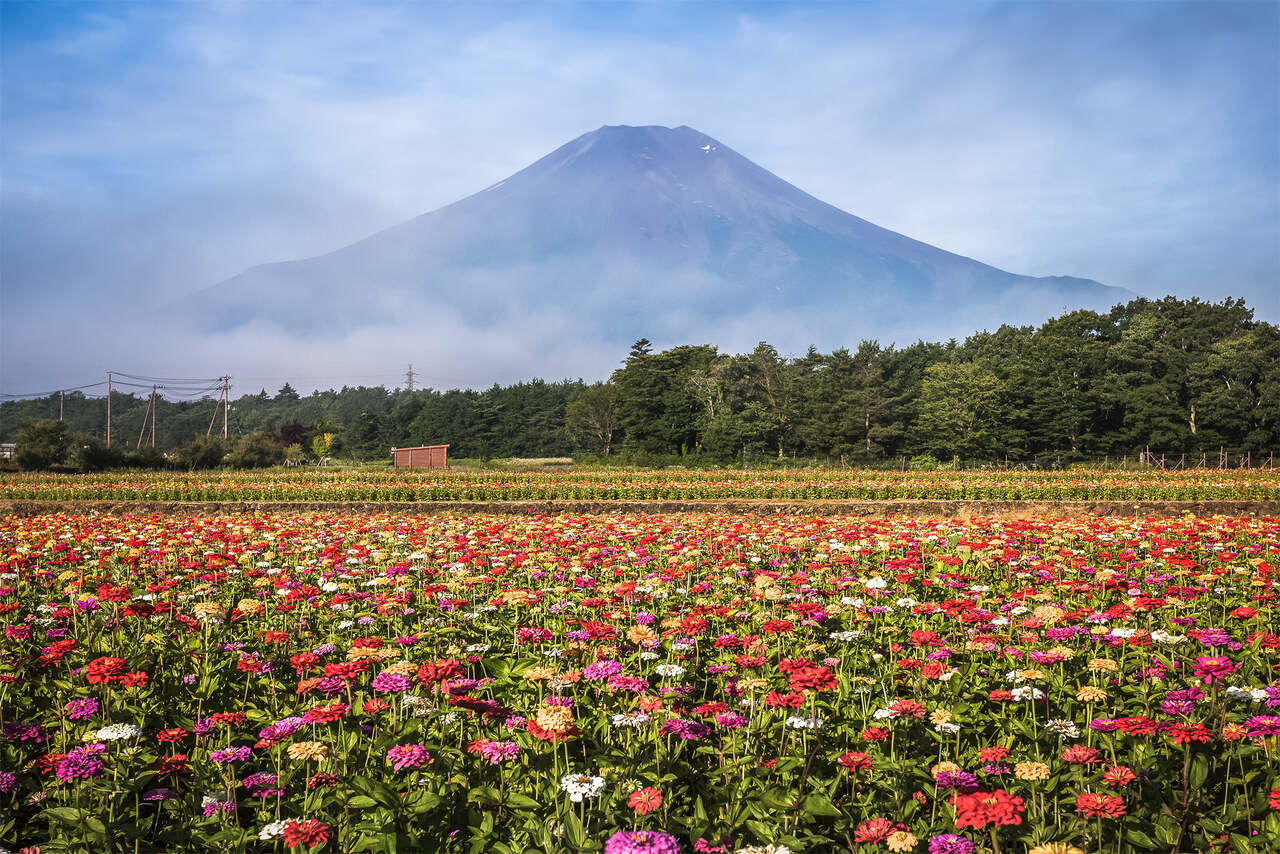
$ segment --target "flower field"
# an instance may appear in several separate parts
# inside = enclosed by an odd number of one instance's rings
[[[689,852],[983,852],[1274,851],[1280,848],[1280,781],[1275,780],[1280,720],[1279,518],[1217,518],[933,521],[710,515],[431,516],[332,514],[197,517],[53,515],[0,519],[0,844],[49,852],[102,851]],[[273,476],[242,481],[246,489],[314,482]],[[205,489],[195,478],[157,480],[154,489]]]
[[[364,502],[562,500],[697,500],[701,499],[840,500],[1280,500],[1280,469],[1199,469],[1168,471],[1003,471],[893,472],[866,470],[672,471],[614,470],[540,473],[449,471],[417,472],[328,472],[148,473],[88,475],[0,474],[0,500],[305,501],[360,501]]]

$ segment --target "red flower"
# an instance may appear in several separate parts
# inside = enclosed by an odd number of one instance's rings
[[[993,702],[1006,701],[1011,700],[1013,696],[1011,691],[1007,689],[995,689],[990,692],[988,699]]]
[[[1009,751],[1008,747],[996,746],[979,749],[979,760],[988,763],[1001,761],[1008,757]]]
[[[895,824],[882,817],[877,817],[864,822],[855,829],[855,839],[861,843],[878,843],[888,838],[898,828]]]
[[[827,691],[837,688],[838,682],[832,670],[827,667],[806,667],[792,672],[789,676],[790,686],[793,691],[808,689],[819,691]]]
[[[794,627],[790,621],[776,619],[772,619],[762,623],[761,630],[767,634],[779,634],[792,631]]]
[[[874,770],[874,766],[872,761],[868,754],[856,751],[849,751],[840,756],[836,761],[840,765],[852,771],[867,770]]]
[[[1280,810],[1280,786],[1271,790],[1269,794],[1269,805],[1274,809]]]
[[[860,733],[860,737],[864,740],[870,742],[879,742],[888,739],[892,733],[887,727],[876,727],[872,726],[865,729]]]
[[[423,663],[416,674],[417,681],[426,684],[435,684],[449,679],[464,672],[464,665],[459,661],[452,658],[430,662]]]
[[[992,792],[975,792],[967,794],[956,793],[951,796],[950,802],[956,809],[956,828],[971,827],[980,829],[990,824],[1005,825],[1021,825],[1024,810],[1022,797],[1013,796],[1003,789],[999,789]]]
[[[888,709],[892,717],[897,717],[909,715],[918,719],[923,718],[925,713],[925,708],[923,704],[915,700],[897,700],[889,705]]]
[[[1081,744],[1075,744],[1066,749],[1063,753],[1061,757],[1063,761],[1074,764],[1090,764],[1102,761],[1098,758],[1099,752],[1097,749]]]
[[[770,691],[764,701],[766,705],[775,708],[798,708],[804,705],[805,699],[803,694],[797,691],[793,691],[784,695],[774,691]]]
[[[186,729],[180,728],[170,728],[162,730],[156,734],[157,741],[164,743],[171,743],[180,741],[189,735]]]
[[[1210,733],[1202,723],[1183,723],[1179,722],[1171,725],[1168,730],[1168,734],[1176,744],[1183,745],[1190,741],[1207,742],[1210,738]]]
[[[285,644],[289,642],[290,638],[288,632],[271,630],[264,633],[263,639],[265,643],[272,644]]]
[[[1076,803],[1076,811],[1085,816],[1099,818],[1103,817],[1114,818],[1125,815],[1126,811],[1123,798],[1119,796],[1085,792],[1078,795]]]
[[[120,658],[108,657],[100,657],[90,662],[86,669],[86,678],[91,684],[107,683],[122,678],[126,672],[126,661]]]
[[[162,774],[175,773],[186,770],[188,757],[186,754],[175,754],[171,756],[161,757],[157,760],[157,770]]]
[[[310,723],[325,723],[338,721],[348,712],[348,706],[341,702],[335,702],[327,706],[321,705],[310,708],[305,715],[305,720]]]
[[[1125,766],[1116,765],[1108,769],[1104,774],[1102,778],[1106,784],[1117,788],[1123,787],[1135,781],[1137,777],[1130,769]]]
[[[285,841],[291,848],[301,845],[308,848],[328,842],[330,828],[319,821],[314,819],[307,820],[290,822],[284,830],[283,837]]]
[[[628,799],[628,804],[639,814],[643,815],[654,811],[660,808],[663,802],[663,795],[657,788],[647,787],[632,793]]]
[[[387,710],[390,708],[390,703],[382,698],[373,698],[364,702],[362,709],[367,714],[378,714]]]
[[[130,671],[119,677],[120,683],[126,688],[142,688],[147,686],[149,681],[149,677],[147,673],[143,671]]]

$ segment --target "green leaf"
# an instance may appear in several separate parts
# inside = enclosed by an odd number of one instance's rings
[[[807,797],[804,802],[804,809],[808,814],[813,815],[832,817],[838,817],[843,814],[832,804],[830,800],[822,796],[814,794]]]
[[[1192,790],[1201,788],[1208,776],[1208,763],[1207,758],[1203,755],[1196,755],[1192,760],[1189,772],[1189,785]]]
[[[1156,848],[1156,844],[1147,834],[1140,830],[1134,829],[1130,829],[1125,831],[1125,838],[1127,842],[1140,848],[1149,850]]]
[[[534,809],[539,808],[538,802],[531,798],[523,794],[515,793],[507,796],[506,801],[506,805],[519,809],[523,808]]]
[[[43,814],[69,825],[78,825],[84,812],[77,808],[71,807],[55,807],[44,810]]]
[[[352,808],[363,809],[373,807],[376,803],[374,799],[366,795],[359,795],[350,799],[349,804]]]
[[[575,848],[581,848],[586,840],[585,833],[582,824],[577,815],[571,808],[565,820],[565,835],[570,844]]]

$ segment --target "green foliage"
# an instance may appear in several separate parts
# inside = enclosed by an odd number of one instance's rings
[[[39,470],[62,464],[67,458],[67,428],[64,422],[53,420],[42,420],[23,423],[17,433],[15,454],[18,465],[25,470]]]
[[[531,381],[481,390],[390,390],[380,387],[346,387],[300,395],[287,383],[274,397],[263,391],[233,399],[229,427],[232,438],[259,431],[349,465],[387,462],[391,447],[448,443],[451,459],[544,458],[591,454],[613,465],[741,466],[767,468],[804,462],[900,468],[905,458],[925,454],[974,466],[1002,462],[1061,466],[1109,456],[1114,463],[1149,449],[1179,464],[1217,463],[1220,448],[1234,465],[1248,453],[1255,461],[1280,448],[1280,328],[1256,320],[1240,299],[1214,303],[1172,298],[1134,300],[1105,314],[1075,310],[1034,328],[1005,326],[958,341],[893,347],[866,340],[850,348],[786,358],[764,342],[747,354],[720,353],[714,345],[680,346],[658,352],[642,338],[605,383]],[[217,426],[224,411],[215,400],[157,402],[159,449],[173,451]],[[60,400],[54,397],[0,403],[0,441],[15,441],[19,425],[58,416]],[[63,405],[68,433],[105,438],[106,401],[71,392]],[[112,395],[112,423],[116,446],[142,429],[147,399],[117,392]],[[85,472],[118,465],[124,456],[91,451],[65,460]],[[192,456],[179,452],[177,466],[192,468]],[[220,464],[205,456],[194,467]]]
[[[211,436],[201,436],[178,449],[175,455],[175,465],[190,471],[215,468],[221,465],[228,452],[228,444],[221,437]]]
[[[234,468],[261,468],[279,464],[284,458],[284,451],[272,436],[258,430],[236,440],[225,461]]]

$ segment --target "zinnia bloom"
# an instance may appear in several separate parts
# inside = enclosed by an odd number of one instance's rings
[[[644,815],[659,809],[663,802],[663,796],[660,790],[652,787],[647,787],[632,793],[628,799],[628,804],[639,814]]]
[[[1114,818],[1122,816],[1126,813],[1123,797],[1096,793],[1085,792],[1078,795],[1076,802],[1076,811],[1085,816],[1097,818],[1103,817]]]
[[[287,751],[290,758],[297,760],[318,760],[328,756],[328,749],[325,744],[315,741],[304,741],[290,744]]]
[[[399,771],[407,767],[418,767],[430,761],[430,755],[424,746],[419,744],[398,745],[389,749],[386,757],[395,770]]]
[[[1003,789],[998,789],[992,792],[976,792],[968,794],[953,794],[949,800],[956,810],[956,828],[971,827],[981,829],[990,824],[1005,825],[1021,825],[1024,810],[1022,797],[1013,796]]]
[[[328,842],[330,828],[319,821],[314,819],[307,820],[290,822],[284,829],[283,836],[286,843],[292,848],[300,845],[308,848]]]
[[[605,854],[679,854],[679,845],[674,836],[657,831],[625,831],[614,833],[605,843],[604,850]]]

